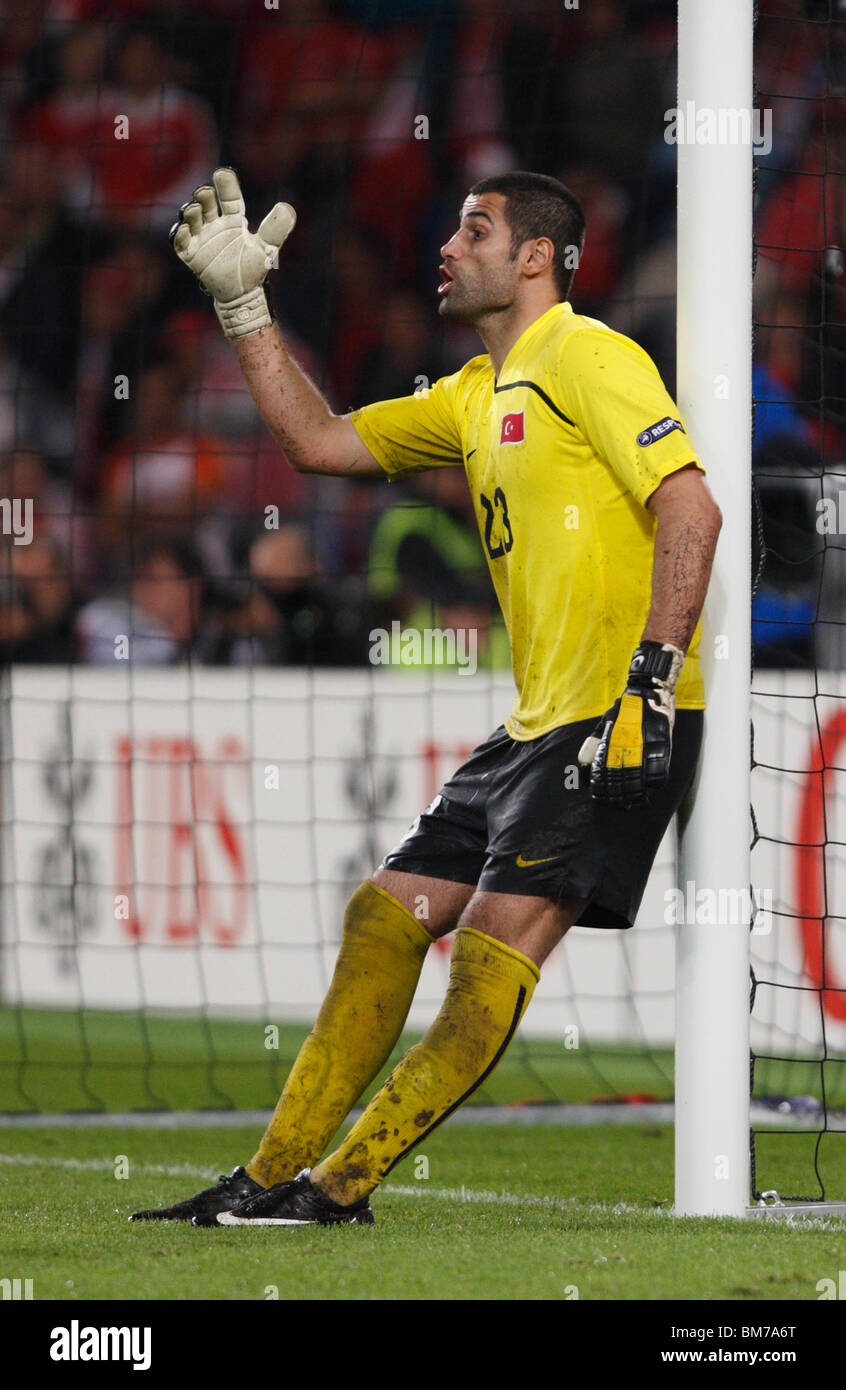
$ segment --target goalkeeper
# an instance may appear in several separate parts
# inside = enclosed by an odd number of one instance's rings
[[[397,476],[437,467],[465,467],[485,555],[509,633],[517,695],[511,715],[468,759],[349,902],[333,982],[253,1159],[195,1198],[132,1219],[184,1219],[203,1225],[372,1222],[369,1195],[395,1166],[479,1087],[504,1055],[528,1006],[544,960],[574,923],[601,929],[632,926],[659,842],[695,775],[705,702],[698,657],[699,625],[721,519],[682,421],[649,356],[630,340],[573,310],[567,295],[585,236],[581,206],[564,186],[547,176],[516,172],[485,179],[470,190],[440,266],[439,313],[476,329],[486,351],[427,391],[336,416],[290,356],[268,309],[262,281],[296,220],[292,208],[279,203],[251,234],[235,172],[221,168],[184,208],[172,235],[176,252],[210,294],[261,416],[295,470],[337,476]],[[457,928],[445,1001],[427,1035],[405,1055],[338,1148],[324,1157],[330,1139],[390,1054],[403,1028],[429,944]]]

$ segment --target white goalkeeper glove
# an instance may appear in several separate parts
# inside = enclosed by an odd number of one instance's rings
[[[578,763],[591,766],[591,791],[595,800],[625,807],[646,801],[651,790],[663,785],[668,779],[675,713],[674,692],[685,654],[673,645],[643,640],[632,657],[626,689],[618,701],[602,718],[580,750]]]
[[[256,332],[271,323],[271,315],[263,288],[263,282],[279,250],[295,225],[296,215],[290,204],[277,203],[262,221],[256,233],[249,232],[238,176],[232,168],[218,168],[213,175],[213,184],[196,188],[191,200],[180,209],[180,219],[170,230],[170,239],[178,256],[197,276],[204,291],[213,297],[218,318],[227,336],[234,339]]]

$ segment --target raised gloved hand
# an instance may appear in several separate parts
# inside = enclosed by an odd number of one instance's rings
[[[644,640],[633,654],[626,688],[622,696],[602,718],[580,749],[579,764],[591,766],[591,791],[595,800],[625,807],[647,800],[649,791],[664,784],[669,774],[673,730],[675,714],[674,691],[685,654],[673,645]]]
[[[256,332],[271,323],[271,316],[262,285],[278,251],[295,225],[296,215],[290,204],[277,203],[266,216],[255,233],[249,231],[238,177],[232,168],[218,168],[213,175],[213,184],[195,188],[192,200],[180,209],[180,220],[171,228],[170,239],[178,256],[197,276],[204,290],[214,298],[217,316],[227,336],[234,339]]]

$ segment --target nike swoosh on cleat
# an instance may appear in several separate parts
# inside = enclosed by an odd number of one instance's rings
[[[319,1224],[315,1221],[286,1218],[240,1218],[230,1213],[218,1213],[217,1220],[219,1224],[233,1226],[237,1225],[258,1226],[293,1226],[311,1224]]]
[[[544,858],[532,860],[524,859],[519,853],[515,861],[518,867],[530,867],[535,865],[553,861],[561,857],[558,855],[552,856]]]

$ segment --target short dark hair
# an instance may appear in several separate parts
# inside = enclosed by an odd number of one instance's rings
[[[479,180],[469,191],[468,196],[496,193],[505,197],[505,217],[511,229],[511,256],[515,259],[523,241],[546,236],[554,245],[553,276],[560,300],[565,300],[569,293],[576,267],[566,263],[564,252],[568,248],[575,248],[577,262],[583,246],[585,227],[584,213],[577,199],[564,184],[550,176],[526,171],[513,171]]]

